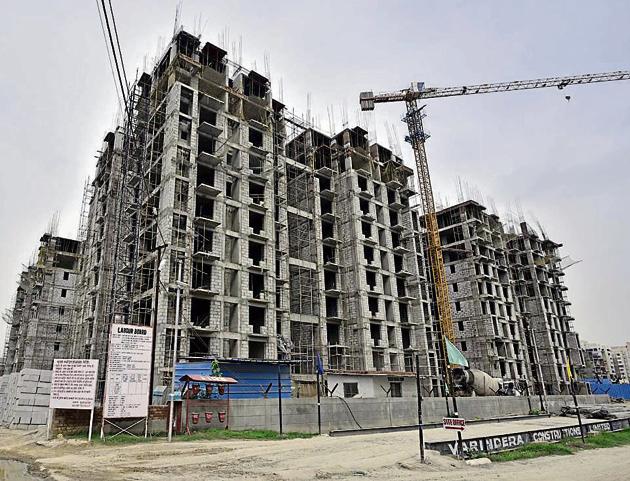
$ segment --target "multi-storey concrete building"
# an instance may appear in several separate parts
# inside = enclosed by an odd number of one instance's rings
[[[509,265],[515,282],[515,291],[520,311],[523,317],[523,323],[529,354],[532,376],[537,386],[541,386],[541,380],[547,394],[568,393],[569,381],[567,375],[567,365],[569,361],[574,371],[585,365],[579,337],[573,326],[573,318],[569,310],[570,302],[567,297],[567,288],[562,281],[564,274],[558,249],[563,245],[541,237],[529,226],[524,222],[519,225],[520,231],[508,234]]]
[[[81,281],[76,355],[104,359],[111,322],[126,322],[155,326],[154,386],[168,384],[171,374],[178,267],[183,269],[179,358],[239,358],[291,360],[296,390],[312,391],[317,354],[329,370],[346,375],[379,376],[397,395],[411,370],[415,352],[424,355],[422,366],[427,367],[425,326],[417,278],[418,267],[409,208],[411,170],[387,148],[369,143],[366,131],[358,127],[332,135],[323,134],[293,115],[272,96],[268,78],[230,62],[224,50],[180,30],[151,74],[142,74],[132,100],[137,111],[134,123],[107,135],[99,157],[87,222],[87,237]]]
[[[529,368],[520,313],[515,301],[513,289],[514,285],[509,268],[505,232],[498,216],[487,213],[485,207],[474,201],[467,201],[439,211],[438,221],[451,302],[456,343],[471,365],[495,377],[510,381],[529,379]]]
[[[52,370],[53,359],[70,356],[73,333],[73,317],[76,279],[78,271],[80,243],[76,240],[45,234],[41,238],[36,260],[21,273],[14,304],[10,318],[11,324],[7,337],[4,373],[18,372],[25,368]]]

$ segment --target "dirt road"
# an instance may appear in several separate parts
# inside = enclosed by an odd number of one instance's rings
[[[66,440],[42,441],[41,434],[0,430],[0,458],[20,459],[31,462],[35,473],[41,467],[52,479],[101,481],[128,480],[144,481],[205,480],[299,480],[318,479],[355,480],[359,478],[398,480],[505,480],[538,481],[542,479],[563,480],[617,480],[630,479],[630,447],[593,450],[570,456],[541,458],[524,462],[515,462],[474,467],[429,451],[429,465],[421,465],[417,459],[417,432],[409,432],[363,435],[337,438],[325,436],[306,439],[271,441],[204,441],[167,443],[161,442],[117,446],[89,445],[84,441]]]

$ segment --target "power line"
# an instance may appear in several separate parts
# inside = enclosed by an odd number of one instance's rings
[[[98,14],[104,41],[105,41],[106,50],[110,67],[110,70],[114,84],[119,106],[122,110],[122,101],[121,94],[119,88],[114,70],[114,67],[112,62],[112,58],[109,45],[105,31],[105,27],[103,21],[103,19],[99,5],[98,0],[95,0],[96,2]]]
[[[124,62],[120,46],[115,17],[113,10],[112,4],[111,0],[109,0],[109,4],[112,21],[113,26],[118,50],[118,54],[120,59],[123,75],[125,81],[125,85],[129,85],[124,65]]]
[[[126,111],[129,112],[130,107],[127,100],[127,89],[124,84],[121,76],[119,63],[115,48],[111,30],[109,20],[106,9],[105,5],[104,0],[101,0],[102,12],[104,17],[109,39],[109,43],[111,47],[117,74],[118,82],[119,82]]]

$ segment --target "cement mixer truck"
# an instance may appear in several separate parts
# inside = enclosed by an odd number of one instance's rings
[[[520,394],[513,381],[506,382],[501,379],[491,377],[490,375],[478,369],[462,367],[457,367],[452,370],[453,384],[459,395],[468,396],[495,396],[499,395],[516,396]]]

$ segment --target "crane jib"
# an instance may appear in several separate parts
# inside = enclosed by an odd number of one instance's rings
[[[552,77],[537,79],[463,86],[438,88],[420,88],[413,86],[409,89],[383,93],[363,92],[360,97],[362,110],[374,110],[374,103],[383,103],[466,95],[506,92],[513,91],[556,87],[560,89],[572,85],[577,85],[626,80],[630,80],[630,71],[616,71],[612,72],[560,77]]]

